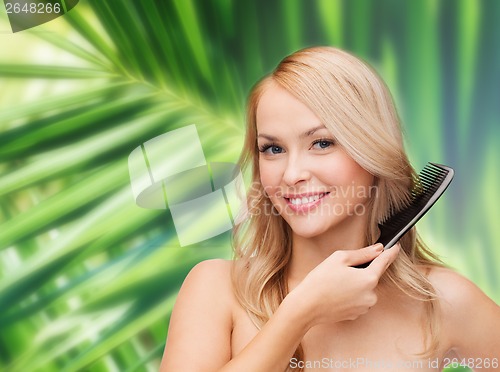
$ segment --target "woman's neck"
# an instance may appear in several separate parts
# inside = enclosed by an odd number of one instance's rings
[[[290,291],[295,286],[313,269],[334,252],[338,250],[350,250],[363,248],[367,245],[366,234],[368,223],[367,216],[354,216],[345,220],[340,224],[320,235],[310,238],[306,238],[292,233],[293,239],[291,261],[289,265],[288,275]]]

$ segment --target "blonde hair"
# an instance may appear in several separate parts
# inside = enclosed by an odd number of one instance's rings
[[[401,208],[408,200],[417,177],[404,150],[401,125],[390,92],[380,77],[366,63],[344,51],[330,47],[314,47],[301,50],[283,59],[273,73],[261,80],[251,91],[248,102],[246,138],[239,165],[243,168],[252,167],[252,186],[247,195],[250,218],[234,230],[233,237],[235,256],[232,273],[234,291],[239,302],[259,329],[263,326],[276,310],[288,292],[287,283],[287,271],[292,249],[291,231],[284,219],[274,210],[260,183],[257,142],[256,111],[261,95],[270,84],[278,84],[292,94],[312,111],[330,131],[340,146],[362,167],[375,176],[377,191],[370,200],[367,208],[369,225],[366,234],[366,244],[373,244],[379,236],[378,224],[394,210]],[[436,293],[426,276],[417,270],[417,266],[429,267],[439,265],[438,259],[424,246],[413,227],[400,241],[402,249],[399,256],[382,277],[381,282],[391,283],[407,295],[425,302],[425,317],[422,321],[422,326],[428,325],[425,341],[426,350],[419,355],[429,356],[436,352],[438,347],[438,313],[434,301]],[[300,345],[294,356],[303,360],[303,352]]]

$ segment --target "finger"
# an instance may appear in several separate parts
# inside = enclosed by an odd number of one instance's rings
[[[375,273],[380,278],[387,269],[397,257],[399,253],[400,248],[400,244],[398,243],[391,248],[386,250],[376,257],[368,267],[371,271]]]
[[[348,251],[343,251],[346,256],[345,262],[350,266],[354,266],[368,262],[372,260],[383,252],[383,245],[379,243],[364,248]]]

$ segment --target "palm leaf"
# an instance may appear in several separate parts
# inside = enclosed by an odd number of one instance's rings
[[[165,132],[195,123],[208,162],[236,161],[243,141],[245,93],[284,56],[307,45],[328,44],[347,48],[376,66],[396,96],[407,136],[407,148],[417,169],[430,160],[454,165],[458,175],[446,198],[418,225],[423,236],[444,259],[477,283],[494,299],[500,300],[499,275],[495,267],[500,261],[499,249],[495,249],[498,200],[496,162],[498,158],[498,87],[500,50],[497,46],[499,2],[458,0],[454,2],[421,1],[417,2],[352,0],[280,1],[103,1],[81,2],[64,17],[17,35],[1,34],[9,52],[0,55],[0,320],[0,370],[59,370],[157,370],[164,344],[169,313],[182,280],[191,267],[204,258],[230,256],[228,234],[188,247],[179,248],[170,214],[136,207],[130,188],[126,157],[139,145]],[[5,13],[0,14],[0,29],[9,30]],[[29,51],[37,49],[47,59],[42,63]],[[186,185],[187,194],[197,185]]]

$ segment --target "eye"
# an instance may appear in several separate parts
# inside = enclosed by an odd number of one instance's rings
[[[266,144],[259,147],[259,151],[262,153],[271,154],[279,154],[284,152],[283,148],[275,144]]]
[[[322,150],[327,149],[333,146],[334,145],[334,141],[329,139],[319,139],[315,141],[314,141],[312,145],[313,148]]]

